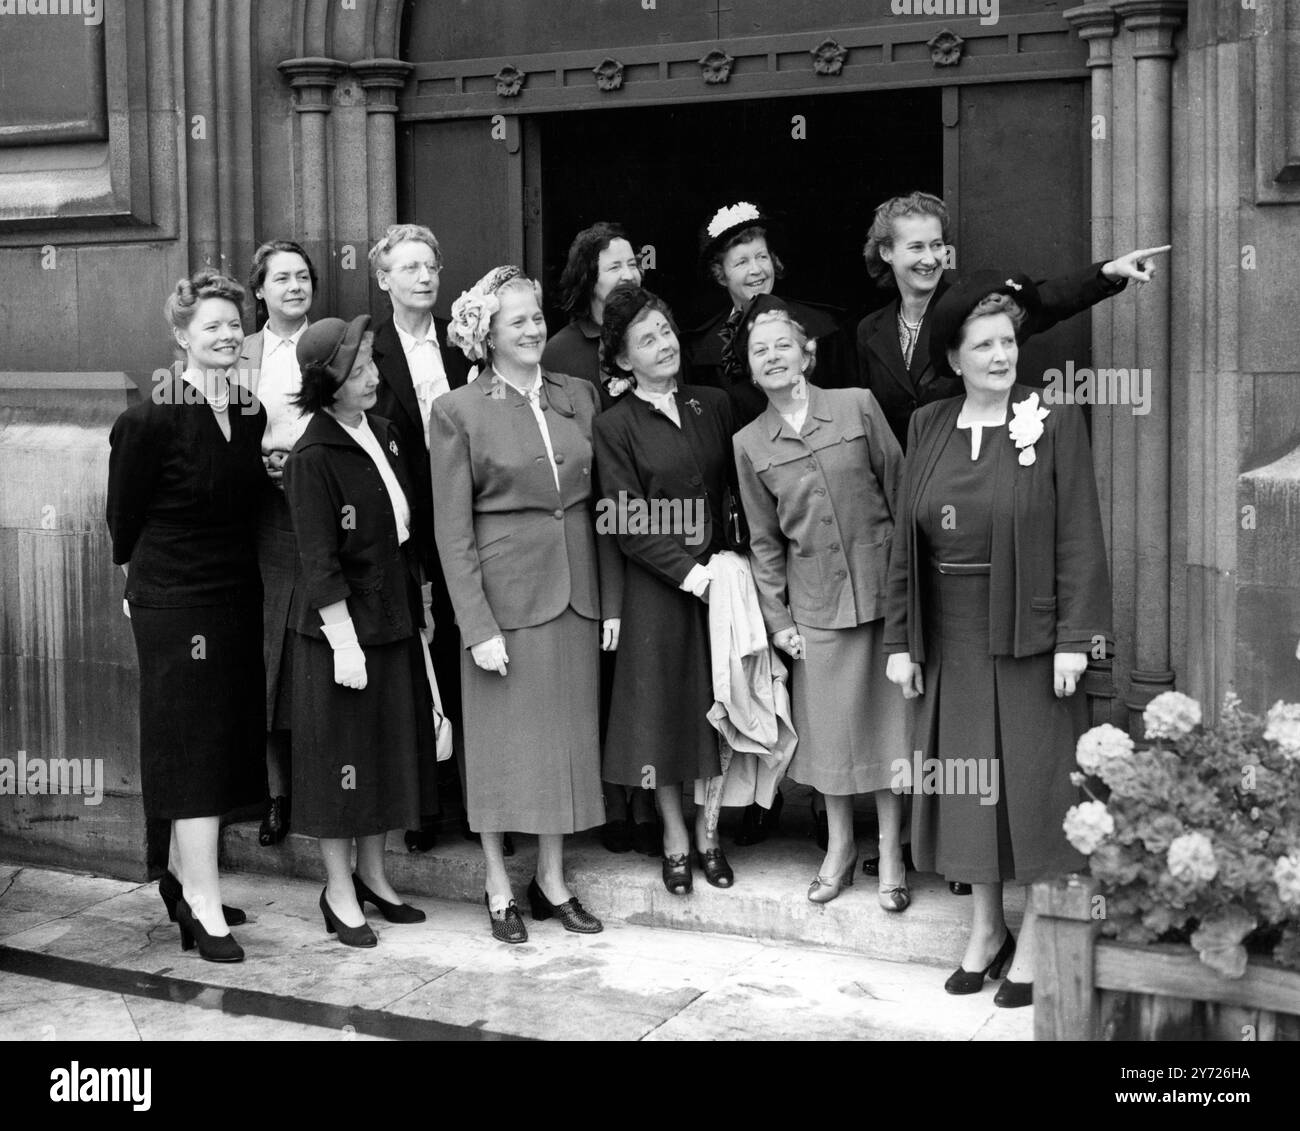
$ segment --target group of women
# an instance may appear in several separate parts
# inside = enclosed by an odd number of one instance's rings
[[[549,341],[538,285],[513,266],[494,268],[454,302],[446,339],[479,367],[473,379],[434,398],[426,420],[433,509],[412,505],[408,442],[373,408],[380,386],[368,316],[306,323],[315,276],[305,251],[284,240],[259,249],[250,283],[266,311],[257,376],[241,381],[241,287],[208,271],[181,282],[166,309],[185,362],[171,392],[127,409],[112,432],[108,516],[140,658],[142,782],[147,814],[173,822],[169,866],[160,889],[189,946],[216,962],[244,957],[229,930],[244,914],[221,904],[216,862],[220,814],[266,797],[293,796],[294,830],[319,838],[327,882],[319,903],[326,928],[350,946],[374,946],[365,903],[397,923],[423,920],[384,879],[383,837],[433,811],[434,694],[423,636],[431,631],[412,532],[430,523],[460,636],[465,805],[486,857],[485,901],[493,937],[512,944],[528,938],[504,862],[507,832],[538,835],[537,871],[526,893],[532,916],[583,934],[603,929],[565,883],[564,835],[603,825],[607,847],[660,854],[666,890],[689,894],[697,868],[711,886],[729,888],[737,878],[700,804],[689,827],[682,792],[720,775],[708,604],[724,550],[745,554],[770,642],[790,658],[796,751],[787,773],[824,798],[826,855],[806,898],[834,900],[857,874],[853,798],[873,794],[878,817],[877,894],[885,911],[907,909],[908,798],[896,779],[913,758],[987,761],[998,784],[995,805],[973,790],[917,790],[910,798],[910,851],[919,869],[974,886],[970,940],[949,992],[972,993],[1011,964],[998,1004],[1030,1000],[1029,920],[1019,948],[1004,924],[1001,890],[1079,866],[1061,831],[1084,701],[1076,691],[1089,655],[1109,634],[1110,601],[1095,483],[1083,420],[1073,405],[1044,409],[1015,373],[1019,341],[1153,273],[1150,248],[1045,284],[997,270],[943,285],[948,213],[938,198],[916,192],[880,205],[865,248],[869,270],[898,295],[858,327],[858,348],[825,309],[774,295],[781,271],[761,209],[743,202],[718,211],[705,230],[701,261],[728,295],[730,310],[685,342],[666,303],[645,288],[628,233],[606,222],[578,234],[561,282],[571,324]],[[703,515],[702,528],[595,533],[598,503],[681,500]],[[291,793],[277,736],[293,732]],[[435,240],[420,277],[442,267]]]

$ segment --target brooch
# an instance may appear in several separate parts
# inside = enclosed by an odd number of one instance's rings
[[[702,414],[701,404],[694,397],[685,402],[694,412],[698,416]]]
[[[388,447],[394,457],[398,456],[398,447],[395,440],[390,440]]]
[[[1023,289],[1023,285],[1016,282],[1012,279],[1007,279],[1005,284],[1018,292]]]

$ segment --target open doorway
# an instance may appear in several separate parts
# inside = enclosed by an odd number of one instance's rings
[[[886,300],[871,287],[860,255],[872,209],[887,197],[917,188],[941,194],[943,186],[940,90],[918,89],[540,115],[537,120],[540,144],[542,245],[548,324],[562,326],[557,283],[571,239],[581,229],[602,218],[624,223],[638,248],[652,245],[656,264],[646,283],[670,303],[684,328],[714,316],[726,300],[698,267],[698,239],[701,228],[717,208],[743,199],[758,203],[781,221],[771,238],[787,269],[780,293],[837,306],[855,316]]]

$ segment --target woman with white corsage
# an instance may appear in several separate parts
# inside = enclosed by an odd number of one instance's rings
[[[933,312],[930,348],[937,365],[961,380],[965,394],[923,406],[911,419],[889,574],[885,645],[888,678],[918,702],[912,775],[912,846],[917,869],[973,884],[972,927],[960,968],[945,983],[950,994],[978,993],[986,976],[998,978],[1015,957],[995,1004],[1014,1007],[1032,1001],[1032,909],[1027,910],[1019,949],[1004,920],[1003,883],[1027,884],[1081,868],[1084,860],[1067,842],[1061,822],[1079,794],[1070,781],[1076,741],[1087,727],[1086,699],[1078,687],[1090,657],[1104,658],[1110,645],[1111,597],[1096,485],[1082,413],[1076,405],[1041,407],[1037,391],[1016,384],[1017,331],[1022,320],[1034,317],[1041,300],[1029,277],[983,271],[946,291]]]

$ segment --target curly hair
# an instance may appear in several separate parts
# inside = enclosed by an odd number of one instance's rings
[[[1019,332],[1027,316],[1024,307],[1008,294],[994,291],[978,301],[966,316],[950,346],[954,348],[964,340],[966,329],[973,321],[981,317],[999,313],[1006,314],[1012,322],[1014,330]]]
[[[892,268],[879,253],[883,246],[892,246],[896,237],[895,221],[906,218],[930,216],[939,220],[945,245],[949,240],[950,218],[946,204],[939,197],[920,191],[914,191],[908,195],[892,197],[877,207],[863,250],[868,272],[878,286],[885,287],[893,282]]]
[[[221,298],[232,302],[237,308],[241,307],[245,292],[241,285],[233,278],[211,269],[201,269],[189,277],[178,281],[175,288],[165,301],[163,313],[172,329],[185,329],[193,321],[199,301],[210,298]]]
[[[752,379],[752,370],[748,358],[748,342],[754,330],[761,325],[774,322],[784,322],[790,327],[791,333],[808,363],[802,376],[809,379],[816,367],[817,355],[817,343],[815,339],[810,339],[804,326],[788,309],[769,309],[761,312],[753,318],[746,321],[744,338],[746,351],[746,356],[742,359],[745,371]]]
[[[738,231],[726,240],[709,255],[707,265],[711,277],[721,285],[725,285],[723,270],[723,263],[728,252],[736,246],[761,238],[766,241],[768,232],[765,226],[755,224]],[[774,249],[768,246],[776,280],[783,279],[785,272],[784,265]]]
[[[628,331],[649,311],[657,311],[664,316],[676,335],[678,330],[670,308],[664,300],[642,287],[631,284],[620,284],[610,294],[606,302],[600,341],[600,364],[603,371],[612,378],[626,376],[628,372],[617,365],[616,357],[625,350]]]
[[[309,272],[313,298],[319,289],[318,274],[311,259],[303,247],[295,241],[284,239],[276,239],[265,242],[255,251],[246,285],[247,290],[254,296],[255,312],[259,321],[270,316],[263,298],[257,297],[257,291],[263,287],[268,273],[270,260],[278,253],[297,254],[306,265]]]
[[[599,273],[599,256],[618,240],[631,241],[625,229],[619,223],[600,221],[578,233],[569,248],[567,260],[559,281],[561,310],[573,321],[589,314],[592,297]]]
[[[383,237],[368,251],[368,260],[372,271],[388,270],[390,252],[400,243],[412,240],[425,243],[433,250],[436,267],[441,268],[444,263],[439,242],[434,234],[427,226],[409,223],[389,226]]]

